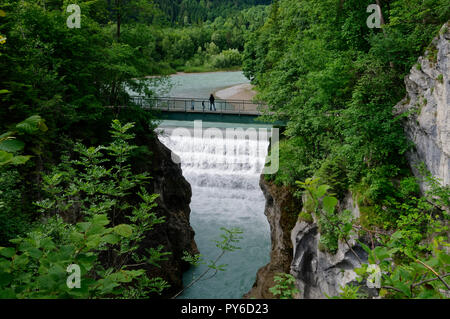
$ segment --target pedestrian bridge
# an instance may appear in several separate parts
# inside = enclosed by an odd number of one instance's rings
[[[265,104],[256,102],[249,100],[233,100],[215,99],[215,110],[210,104],[209,99],[188,98],[162,97],[148,98],[137,96],[132,96],[132,103],[142,108],[155,111],[161,119],[188,121],[200,120],[212,122],[249,123],[265,123],[256,119],[263,114],[267,107]],[[283,125],[285,123],[270,123],[273,124]]]

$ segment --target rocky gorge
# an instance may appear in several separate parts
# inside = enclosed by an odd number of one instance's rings
[[[146,237],[142,242],[140,249],[145,250],[145,248],[163,246],[163,251],[172,253],[166,256],[166,260],[160,261],[160,267],[147,266],[147,272],[152,277],[160,277],[168,282],[170,288],[166,289],[162,297],[171,297],[183,288],[182,278],[183,272],[189,268],[189,264],[181,259],[185,251],[193,255],[199,253],[194,238],[195,233],[190,224],[190,205],[192,193],[190,184],[183,177],[181,168],[179,164],[175,164],[172,160],[171,151],[160,142],[156,136],[145,142],[152,152],[150,167],[146,163],[142,169],[150,171],[152,176],[148,191],[159,195],[155,211],[157,215],[165,217],[165,222],[156,226]]]
[[[367,255],[353,237],[348,241],[349,245],[340,241],[337,253],[331,254],[321,250],[319,246],[320,234],[316,220],[308,222],[297,218],[302,210],[302,201],[295,198],[292,190],[275,185],[262,177],[260,184],[266,198],[265,212],[271,227],[272,249],[270,263],[259,270],[253,287],[245,298],[274,298],[267,288],[274,286],[273,276],[279,273],[289,273],[295,277],[296,285],[300,292],[296,297],[301,298],[323,298],[338,295],[340,287],[355,281],[356,274],[352,269],[359,267],[360,261],[367,261]],[[418,63],[411,69],[410,73],[405,79],[406,97],[393,108],[393,116],[404,116],[404,128],[407,138],[414,144],[414,148],[408,152],[407,157],[414,175],[422,177],[417,165],[424,163],[427,169],[445,185],[450,184],[450,56],[450,25],[446,22],[423,56],[418,59]],[[360,209],[354,195],[349,191],[345,197],[338,205],[338,211],[350,210],[356,220],[360,215]],[[369,296],[377,292],[366,289]],[[426,191],[426,187],[422,182],[421,187],[422,191]],[[362,242],[368,239],[359,238]]]
[[[341,287],[351,283],[356,283],[354,269],[367,260],[367,254],[356,241],[369,242],[369,238],[350,237],[348,243],[340,242],[337,252],[333,254],[325,251],[319,245],[320,231],[316,220],[308,221],[297,218],[303,209],[304,198],[294,196],[295,189],[277,185],[261,176],[259,183],[266,200],[265,213],[270,226],[272,244],[269,263],[258,271],[254,286],[243,298],[274,298],[268,289],[275,285],[274,276],[279,273],[289,273],[295,277],[296,285],[300,292],[296,298],[323,298],[337,295]],[[449,79],[450,69],[450,28],[447,22],[405,79],[406,97],[393,108],[393,116],[403,116],[405,136],[415,145],[406,155],[415,176],[422,177],[417,165],[423,162],[432,175],[440,179],[444,185],[450,184],[450,83]],[[194,232],[189,224],[191,187],[182,174],[180,166],[172,162],[170,151],[155,138],[149,145],[153,151],[151,192],[159,194],[157,213],[166,216],[166,223],[159,225],[145,241],[144,246],[154,246],[162,245],[173,254],[157,268],[148,269],[152,275],[162,277],[173,286],[166,293],[168,297],[182,288],[182,275],[189,265],[181,260],[184,250],[194,254],[198,252],[194,239]],[[338,203],[338,211],[350,210],[354,218],[359,219],[361,212],[356,195],[349,190],[343,199]],[[370,296],[376,295],[376,291],[367,288],[363,290]],[[426,191],[426,186],[421,184],[422,191]]]

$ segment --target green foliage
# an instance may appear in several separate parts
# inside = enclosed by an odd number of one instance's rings
[[[305,210],[303,210],[299,215],[299,220],[304,221],[309,223],[313,223],[314,221],[312,214]]]
[[[161,11],[165,13],[168,21],[176,25],[185,25],[201,23],[208,20],[212,21],[219,17],[223,18],[234,15],[243,9],[258,5],[265,5],[270,4],[271,1],[265,0],[239,0],[235,1],[221,0],[169,0],[157,0],[156,2]]]
[[[160,58],[170,65],[171,68],[179,71],[197,71],[230,70],[239,68],[242,64],[242,52],[244,48],[245,35],[249,33],[257,27],[262,25],[267,12],[266,7],[262,6],[244,10],[235,15],[231,15],[224,18],[221,17],[209,22],[199,25],[195,24],[187,26],[183,28],[170,28],[164,27],[156,32],[149,30],[153,35],[158,48],[161,53]]]
[[[450,276],[450,257],[442,247],[449,247],[449,243],[441,238],[433,240],[433,246],[432,253],[425,260],[421,260],[421,258],[399,249],[399,242],[402,238],[402,233],[397,231],[387,243],[385,247],[378,247],[371,251],[368,247],[364,247],[369,253],[369,263],[379,265],[382,275],[380,296],[387,298],[414,298],[425,299],[448,298],[442,293],[445,291],[450,291],[450,281],[448,277]],[[364,264],[361,268],[355,270],[360,276],[359,281],[368,277],[367,269],[368,265]],[[403,253],[403,259],[400,263],[398,253]]]
[[[15,137],[16,135],[23,136],[30,135],[34,135],[39,132],[43,132],[47,131],[47,126],[46,128],[45,122],[40,116],[34,115],[19,123],[13,128],[9,131],[1,135],[0,136],[0,167],[5,166],[9,164],[14,165],[21,165],[25,163],[29,160],[31,156],[15,155],[24,150],[25,144],[23,141],[19,140]]]
[[[280,273],[273,277],[276,284],[274,287],[270,288],[269,289],[270,292],[276,297],[280,299],[294,299],[295,295],[299,293],[299,291],[295,286],[295,279],[292,275]]]
[[[353,227],[372,237],[373,245],[387,243],[395,229],[395,251],[390,268],[384,268],[385,276],[392,276],[395,271],[400,272],[418,263],[404,256],[421,256],[425,262],[431,261],[429,239],[445,237],[445,223],[438,227],[439,221],[448,220],[448,187],[442,187],[436,181],[431,194],[422,197],[417,183],[412,176],[404,155],[411,145],[405,138],[402,122],[405,115],[393,116],[393,107],[405,96],[404,78],[424,52],[431,64],[436,63],[437,49],[431,41],[438,31],[450,18],[450,8],[446,0],[418,1],[398,0],[380,3],[385,23],[381,30],[368,28],[366,7],[374,1],[348,0],[344,1],[280,0],[273,3],[264,25],[251,34],[247,35],[243,61],[244,72],[258,88],[258,98],[267,102],[271,107],[270,119],[288,121],[284,139],[280,144],[280,170],[273,178],[277,184],[292,185],[296,184],[306,190],[301,216],[302,220],[316,220],[321,234],[320,246],[335,252],[339,238],[345,240]],[[352,225],[351,215],[335,213],[337,199],[342,199],[348,191],[352,192],[361,212],[360,225]],[[407,284],[410,293],[394,297],[426,297],[427,284],[411,287],[412,281]],[[423,269],[406,271],[417,281],[431,279],[432,273]],[[356,288],[344,287],[341,297],[355,298],[360,297]],[[308,178],[304,184],[296,182],[310,176],[320,177],[322,183]],[[445,264],[440,264],[439,269],[441,275],[446,272]],[[427,292],[437,297],[436,286]],[[437,280],[433,280],[431,286],[440,285]],[[388,282],[399,289],[396,283]],[[437,80],[443,82],[442,75]]]
[[[360,288],[359,286],[346,285],[345,287],[342,287],[341,291],[338,296],[331,297],[327,296],[327,298],[332,299],[360,299],[364,296],[359,292]]]
[[[427,248],[422,242],[429,234],[435,225],[436,216],[442,213],[444,218],[448,218],[448,214],[445,207],[448,207],[448,187],[443,187],[433,178],[427,174],[428,184],[431,188],[427,191],[426,196],[421,196],[419,186],[415,178],[411,177],[404,178],[395,183],[389,182],[390,191],[386,193],[378,203],[372,199],[368,190],[357,196],[366,198],[357,200],[361,210],[361,224],[367,228],[395,229],[402,233],[402,249],[412,249],[416,253],[423,252]]]
[[[148,178],[146,174],[132,175],[131,169],[141,168],[140,159],[151,154],[149,148],[128,145],[130,128],[114,121],[113,142],[109,144],[108,128],[111,120],[117,117],[118,109],[106,106],[130,106],[119,111],[121,119],[136,122],[137,139],[147,139],[154,125],[150,113],[131,107],[130,94],[154,95],[155,91],[164,92],[171,86],[167,77],[146,77],[150,75],[168,74],[190,62],[192,67],[210,67],[239,68],[244,44],[244,34],[264,23],[266,7],[248,8],[262,1],[220,2],[221,7],[207,10],[204,3],[197,3],[204,9],[203,13],[185,18],[184,10],[191,1],[180,3],[176,1],[102,1],[78,0],[82,14],[82,28],[70,30],[65,23],[69,13],[65,11],[68,1],[43,1],[25,0],[20,2],[0,1],[0,16],[0,132],[8,132],[0,137],[0,165],[9,167],[1,171],[0,220],[2,245],[8,246],[8,240],[19,235],[25,239],[47,237],[46,233],[36,228],[41,223],[53,225],[55,233],[62,238],[68,224],[81,227],[99,215],[107,215],[109,223],[95,240],[100,242],[98,248],[90,247],[86,254],[96,253],[100,256],[94,263],[113,273],[123,270],[119,264],[148,265],[156,266],[167,257],[160,246],[146,252],[137,251],[138,243],[153,225],[163,221],[151,212],[155,198],[142,188]],[[166,285],[160,280],[139,275],[139,281],[123,282],[119,280],[115,289],[122,291],[116,297],[145,297],[155,292],[160,293]],[[27,280],[19,283],[25,288],[23,292],[11,287],[18,296],[35,295],[65,296],[66,290],[26,291]],[[61,242],[52,237],[56,249],[38,248],[45,254],[60,256]],[[102,268],[82,275],[84,279],[106,278]],[[38,201],[40,217],[36,225],[31,225],[38,214],[27,209],[34,200]],[[86,295],[109,297],[106,293],[87,285]],[[61,260],[48,260],[42,257],[42,262],[55,262],[55,267],[64,268]],[[185,8],[175,13],[176,19],[166,10],[170,8]],[[185,28],[176,27],[175,20],[184,21]],[[33,272],[35,278],[46,275],[44,267],[41,273]],[[25,269],[14,269],[18,276],[25,273]],[[136,194],[140,195],[142,203],[136,205]],[[52,221],[60,215],[65,222]],[[13,169],[9,164],[25,164]],[[84,235],[81,228],[75,236]],[[79,250],[78,242],[71,249]],[[105,145],[97,147],[89,147],[84,145]],[[45,123],[35,113],[45,118]],[[125,271],[135,270],[132,266]]]
[[[21,194],[24,190],[24,182],[18,170],[10,168],[4,171],[0,171],[0,246],[7,244],[10,240],[22,234],[29,229],[31,222],[31,218],[24,206],[17,204],[21,202]]]
[[[392,117],[392,107],[405,96],[403,79],[444,23],[448,21],[450,14],[445,0],[427,1],[411,1],[398,0],[381,4],[386,23],[381,30],[367,28],[366,22],[368,15],[365,10],[372,1],[347,0],[338,5],[333,0],[319,1],[280,0],[273,3],[264,25],[251,34],[247,34],[243,64],[244,73],[258,86],[259,98],[269,104],[273,113],[272,119],[287,119],[286,140],[280,148],[280,170],[275,181],[292,186],[296,180],[303,180],[312,175],[321,177],[330,185],[340,198],[347,188],[355,186],[373,170],[379,167],[394,168],[386,177],[395,178],[406,165],[404,153],[410,146],[404,135],[400,117]]]
[[[371,249],[362,243],[359,244],[369,253],[369,264],[377,264],[382,274],[380,295],[387,298],[448,298],[450,269],[450,258],[448,252],[450,245],[448,241],[448,206],[443,206],[443,202],[447,203],[450,196],[450,187],[443,187],[436,179],[431,177],[428,172],[422,172],[426,177],[429,189],[425,197],[418,199],[414,198],[398,207],[401,214],[397,221],[397,231],[383,240],[382,245]],[[418,192],[416,183],[410,179],[402,181],[400,193],[408,197],[411,193]],[[368,264],[363,264],[361,268],[355,270],[360,277],[360,281],[368,277]],[[442,292],[447,291],[447,295]]]
[[[41,232],[37,231],[30,232],[27,237],[13,240],[17,248],[1,248],[0,253],[3,257],[0,261],[2,267],[0,276],[2,285],[2,298],[80,298],[97,297],[120,294],[119,286],[132,281],[136,278],[143,275],[143,271],[130,271],[123,269],[103,269],[98,260],[98,252],[106,250],[109,244],[117,244],[123,241],[126,237],[114,236],[112,227],[104,227],[109,224],[108,215],[97,215],[86,219],[86,221],[69,228],[67,224],[62,226],[66,226],[66,240],[61,242],[55,242],[52,238]],[[71,289],[67,287],[66,282],[68,275],[65,268],[72,264],[80,265],[82,275],[81,280],[82,284],[80,289]],[[53,223],[58,223],[55,219]]]
[[[237,49],[232,49],[224,51],[223,51],[218,55],[213,58],[212,64],[214,67],[222,69],[241,65],[241,61],[242,59],[241,55]]]
[[[424,183],[430,188],[426,191],[427,199],[436,206],[442,209],[446,214],[447,219],[448,217],[448,211],[450,207],[450,195],[449,197],[450,190],[450,186],[445,186],[440,180],[435,177],[427,170],[425,165],[422,162],[418,167],[418,168],[423,178]]]
[[[330,185],[331,191],[336,194],[338,199],[343,199],[348,191],[349,184],[346,172],[346,168],[342,159],[335,158],[331,159],[328,159],[323,162],[321,166],[317,171],[316,176],[322,180],[325,184]]]
[[[131,151],[136,148],[126,142],[135,136],[128,132],[134,125],[130,123],[123,125],[116,119],[112,124],[111,134],[114,140],[107,146],[93,147],[88,148],[78,143],[75,150],[79,155],[78,159],[70,160],[66,156],[60,165],[50,174],[43,177],[46,198],[36,203],[45,219],[24,237],[11,240],[15,247],[0,247],[0,289],[2,298],[94,298],[129,297],[142,298],[153,292],[161,293],[168,284],[159,278],[148,278],[145,270],[138,266],[149,265],[158,266],[168,253],[162,252],[163,247],[147,249],[146,253],[138,252],[139,244],[154,226],[165,221],[152,212],[156,195],[149,195],[143,187],[147,175],[133,175],[128,161]],[[70,289],[66,284],[68,266],[74,264],[79,265],[81,269],[81,288]],[[139,186],[141,202],[135,205],[130,204],[125,198]],[[63,220],[77,221],[74,225]]]
[[[106,111],[104,106],[128,103],[130,88],[135,92],[149,95],[153,94],[148,88],[157,84],[164,86],[166,81],[155,78],[144,78],[148,75],[158,73],[160,61],[149,26],[123,27],[121,40],[118,44],[105,21],[107,10],[99,6],[100,1],[78,1],[82,10],[82,27],[78,29],[69,29],[66,24],[67,15],[60,3],[56,5],[34,1],[21,1],[16,4],[2,3],[0,7],[8,14],[1,18],[0,32],[8,37],[8,43],[0,47],[0,87],[9,92],[0,96],[4,107],[0,111],[0,130],[6,130],[10,124],[38,113],[46,120],[51,135],[47,143],[56,143],[62,134],[73,135],[83,126],[87,128],[83,133],[87,135],[95,131],[93,122],[102,120]],[[102,123],[109,126],[109,118]]]
[[[320,245],[332,253],[336,252],[338,248],[339,240],[346,240],[350,234],[353,224],[353,216],[351,212],[347,210],[340,212],[336,209],[338,203],[338,199],[330,194],[326,194],[330,190],[330,186],[320,183],[320,179],[313,179],[309,178],[304,182],[296,182],[297,185],[304,190],[303,194],[305,195],[306,199],[304,206],[309,213],[314,213],[319,227],[320,235]],[[298,197],[301,193],[297,193]]]
[[[311,163],[312,156],[310,156],[308,147],[305,145],[303,137],[299,136],[288,140],[283,138],[280,142],[279,157],[280,158],[279,162],[280,167],[277,173],[271,176],[266,176],[266,178],[271,179],[278,185],[290,185],[296,181],[292,178],[295,176],[313,176],[316,168],[318,168]],[[302,160],[299,161],[295,160],[301,158]]]
[[[10,128],[10,130],[0,136],[0,244],[6,243],[11,239],[23,233],[30,227],[31,217],[28,213],[26,205],[20,203],[24,201],[20,199],[25,190],[24,181],[18,170],[10,168],[12,166],[23,165],[32,157],[28,155],[20,155],[24,152],[25,144],[22,139],[28,142],[31,138],[36,139],[36,136],[48,131],[44,121],[41,116],[32,116]]]

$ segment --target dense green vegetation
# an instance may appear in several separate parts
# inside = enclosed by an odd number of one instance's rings
[[[14,204],[12,210],[25,212],[30,216],[24,220],[34,220],[38,216],[31,202],[41,198],[42,171],[47,170],[58,162],[63,151],[72,150],[75,139],[79,139],[90,145],[102,144],[109,140],[108,130],[112,120],[116,115],[114,110],[105,108],[106,105],[117,105],[128,98],[124,87],[128,86],[143,93],[148,84],[164,83],[165,79],[156,78],[136,80],[151,73],[156,65],[147,59],[147,54],[152,45],[149,38],[143,38],[137,43],[132,41],[137,35],[137,29],[128,29],[122,33],[122,42],[118,42],[109,31],[109,27],[100,25],[95,7],[90,11],[92,2],[81,3],[83,12],[93,12],[93,18],[86,14],[82,16],[83,27],[79,29],[69,29],[66,25],[67,14],[61,10],[62,2],[52,1],[53,7],[49,4],[45,7],[38,1],[24,1],[18,2],[1,1],[0,33],[8,39],[0,46],[1,86],[0,132],[16,133],[24,143],[19,151],[32,156],[32,160],[13,170],[6,169],[4,177],[11,187],[3,189],[0,201],[7,202],[18,196],[17,191],[21,190],[21,201]],[[37,114],[45,121],[45,131],[37,134],[25,134],[15,124]],[[126,111],[121,114],[124,119],[132,117],[137,124],[136,130],[145,136],[151,134],[150,115],[136,111]],[[7,228],[2,230],[1,241],[3,245],[14,234]],[[8,221],[10,228],[18,230],[24,228],[12,219]],[[12,179],[15,170],[19,174],[17,178]]]
[[[146,145],[153,137],[154,120],[152,114],[132,107],[127,88],[150,97],[153,93],[149,87],[169,88],[167,77],[146,77],[150,75],[164,75],[186,67],[193,68],[229,69],[240,66],[246,32],[264,24],[266,7],[250,7],[246,1],[235,1],[233,5],[226,4],[209,12],[199,21],[181,25],[176,22],[183,12],[173,15],[166,11],[170,4],[183,6],[187,3],[119,0],[115,1],[100,0],[90,1],[34,0],[18,1],[0,0],[0,7],[0,182],[0,246],[8,248],[0,248],[0,297],[32,298],[111,298],[140,298],[161,293],[169,285],[161,278],[150,278],[145,270],[157,266],[167,253],[156,247],[146,251],[135,251],[144,235],[152,231],[153,226],[164,221],[153,213],[155,196],[146,192],[147,181],[154,168],[141,162],[144,157],[148,163],[153,151]],[[82,290],[69,290],[65,282],[67,264],[80,264],[84,284]],[[70,14],[65,10],[73,2],[81,7],[81,28],[69,28],[65,23]],[[127,103],[131,108],[119,111],[108,106],[118,106]]]
[[[231,16],[244,9],[258,5],[266,5],[271,3],[271,0],[237,0],[232,1],[226,0],[174,0],[170,1],[162,0],[156,0],[156,2],[159,6],[160,10],[165,13],[167,19],[170,23],[175,24],[187,25],[194,24],[200,24],[206,21],[212,21],[219,17],[225,18]]]
[[[308,178],[305,182],[296,182],[305,195],[304,212],[313,215],[316,220],[321,234],[319,248],[325,249],[333,253],[337,252],[338,246],[338,241],[343,241],[361,264],[361,268],[356,268],[357,280],[364,285],[379,288],[379,296],[391,298],[446,298],[444,292],[450,290],[448,280],[450,264],[450,256],[445,249],[449,247],[446,222],[449,217],[445,209],[449,206],[450,190],[446,187],[441,186],[435,178],[428,176],[426,181],[430,188],[422,198],[418,199],[413,197],[404,201],[405,210],[398,219],[397,228],[391,231],[369,230],[362,228],[360,223],[356,222],[349,210],[339,211],[337,208],[338,200],[330,191],[330,186],[321,184],[319,179]],[[353,249],[349,241],[351,237],[356,238],[364,234],[361,229],[369,233],[372,249],[362,242],[358,241],[368,255],[368,262],[363,262]],[[334,298],[351,299],[365,298],[364,293],[360,293],[360,285],[348,285],[343,287],[340,295]],[[415,201],[415,206],[410,206],[411,201]]]
[[[157,265],[168,253],[161,251],[162,247],[148,248],[144,254],[138,251],[139,243],[144,239],[146,231],[151,231],[155,224],[163,223],[164,219],[152,212],[156,195],[149,195],[143,186],[146,179],[151,178],[145,174],[132,174],[129,156],[135,147],[126,142],[135,136],[127,132],[132,128],[132,124],[121,125],[117,119],[112,124],[113,141],[108,146],[88,147],[81,144],[74,145],[77,156],[73,159],[66,155],[50,174],[44,175],[42,189],[45,193],[40,201],[36,202],[39,212],[47,218],[25,236],[11,241],[16,247],[0,247],[0,298],[92,298],[121,296],[133,298],[142,298],[153,292],[161,293],[168,283],[160,278],[148,278],[145,269],[135,267],[139,264]],[[77,290],[66,284],[68,265],[79,265],[82,283]],[[141,202],[133,207],[127,197],[138,188]],[[106,169],[104,165],[112,160],[111,169]],[[75,224],[68,223],[67,220],[80,221]]]
[[[380,1],[385,24],[379,29],[370,29],[366,24],[367,16],[366,7],[374,1],[347,0],[341,1],[278,0],[273,3],[268,19],[262,28],[251,34],[246,44],[244,56],[244,70],[257,86],[260,99],[266,101],[277,115],[266,117],[288,120],[285,138],[280,144],[280,171],[272,179],[279,184],[290,185],[313,176],[329,186],[336,199],[343,199],[350,189],[360,208],[359,233],[374,235],[390,251],[383,258],[393,257],[401,266],[383,270],[396,278],[387,285],[397,287],[385,295],[393,297],[441,297],[434,281],[432,291],[399,288],[406,283],[397,283],[399,273],[409,271],[408,279],[419,278],[425,268],[411,270],[410,256],[427,259],[435,258],[432,263],[440,266],[440,274],[448,272],[448,255],[439,250],[448,245],[439,235],[446,237],[447,232],[449,187],[440,188],[434,181],[436,195],[421,197],[417,182],[411,173],[404,154],[411,146],[404,135],[401,116],[393,117],[393,108],[405,95],[404,79],[419,57],[430,44],[450,15],[449,1]],[[337,241],[347,237],[352,225],[345,212],[335,212],[329,196],[324,196],[328,186],[321,187],[316,195],[303,183],[307,190],[306,210],[299,217],[312,222],[312,213],[317,209],[322,212],[316,216],[321,232],[321,248],[334,253],[337,248]],[[391,234],[393,230],[398,230],[393,241],[379,234]],[[432,198],[438,198],[448,204],[432,205]],[[430,237],[439,242],[432,248]]]
[[[199,24],[191,24],[182,28],[174,27],[161,27],[161,29],[152,32],[156,46],[156,51],[160,54],[158,58],[166,62],[167,68],[162,70],[166,72],[183,71],[189,72],[195,71],[228,70],[238,68],[242,65],[242,54],[244,50],[245,38],[257,28],[263,25],[268,9],[264,6],[258,6],[241,11],[231,16],[225,17],[218,17],[213,22],[209,21]]]
[[[277,175],[277,182],[289,184],[312,175],[319,169],[324,176],[338,177],[341,189],[364,180],[371,185],[370,193],[377,197],[389,190],[389,183],[376,182],[384,177],[402,175],[405,161],[403,155],[409,146],[403,133],[400,119],[392,117],[392,107],[405,96],[403,79],[417,59],[450,16],[450,10],[446,1],[392,1],[382,7],[386,23],[381,30],[366,27],[366,8],[372,1],[342,1],[340,7],[337,1],[285,1],[275,1],[264,27],[251,35],[246,45],[244,70],[258,87],[261,98],[290,121],[285,135],[290,137],[282,149],[282,172]]]

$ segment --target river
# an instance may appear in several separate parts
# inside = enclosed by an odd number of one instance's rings
[[[171,75],[170,77],[172,85],[172,89],[167,93],[158,95],[163,95],[172,97],[187,98],[192,98],[207,99],[210,95],[210,94],[222,89],[241,84],[245,84],[251,82],[239,71],[235,71],[231,72],[219,72],[197,73],[184,73]]]
[[[227,264],[226,271],[220,272],[211,279],[200,281],[183,293],[179,298],[204,299],[219,299],[223,298],[238,299],[250,290],[255,280],[258,269],[270,261],[270,228],[264,213],[265,199],[259,185],[259,178],[265,162],[269,142],[267,137],[257,135],[257,138],[246,136],[227,138],[224,131],[235,128],[237,124],[221,123],[202,123],[202,130],[193,134],[193,122],[163,121],[160,126],[161,133],[158,138],[180,158],[183,174],[192,187],[191,224],[196,233],[195,239],[201,254],[207,259],[215,259],[220,253],[213,240],[220,240],[221,227],[231,228],[237,227],[243,230],[243,238],[238,245],[242,249],[227,253],[218,264]],[[186,79],[181,81],[190,87],[189,91],[201,97],[212,89],[218,89],[230,86],[229,82],[211,81],[207,79],[225,78],[220,74],[209,73],[201,76],[208,83],[196,82],[200,90],[194,90],[192,81]],[[186,271],[183,279],[186,286],[207,268],[204,264]],[[238,124],[246,132],[256,129],[267,130],[269,126]],[[189,135],[175,134],[179,127],[188,128]],[[215,128],[216,135],[208,137],[211,128]],[[188,92],[186,88],[180,87],[177,92]],[[234,81],[231,85],[241,84],[246,82]],[[222,134],[224,138],[218,138],[216,134]]]

